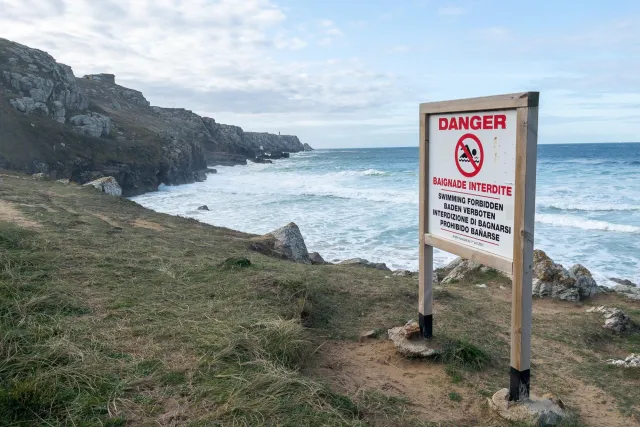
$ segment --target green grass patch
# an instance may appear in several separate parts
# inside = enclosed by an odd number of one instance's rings
[[[481,371],[488,365],[491,360],[490,355],[476,345],[461,339],[443,338],[442,353],[437,358],[437,359],[454,367],[464,369],[470,371]]]
[[[226,270],[238,270],[250,267],[252,262],[247,258],[241,257],[232,257],[226,259],[220,264],[220,268]]]
[[[462,401],[462,397],[459,393],[455,392],[450,392],[448,395],[449,399],[452,401],[458,402]]]

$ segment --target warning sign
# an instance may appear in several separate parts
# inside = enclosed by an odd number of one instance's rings
[[[428,233],[447,240],[509,259],[513,256],[514,197],[516,136],[516,110],[430,115],[429,122]]]

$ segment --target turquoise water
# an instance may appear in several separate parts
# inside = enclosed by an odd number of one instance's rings
[[[157,211],[192,217],[204,222],[258,234],[265,233],[294,220],[299,226],[310,250],[317,251],[331,262],[359,256],[377,262],[385,262],[392,268],[417,269],[418,227],[418,148],[386,148],[375,149],[320,150],[296,154],[272,164],[250,164],[246,166],[216,167],[218,174],[209,176],[206,182],[174,187],[162,186],[158,192],[138,196],[132,200]],[[606,277],[623,277],[640,283],[640,144],[573,144],[569,145],[539,145],[538,161],[535,246],[546,251],[553,259],[567,266],[580,263],[590,269],[600,284],[608,284]],[[441,265],[456,257],[437,250],[434,256],[436,264]],[[196,211],[201,204],[207,204],[211,211]]]

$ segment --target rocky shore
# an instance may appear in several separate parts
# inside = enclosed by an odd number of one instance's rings
[[[617,285],[611,288],[598,285],[589,270],[579,263],[568,269],[556,263],[543,250],[534,250],[534,276],[532,290],[532,295],[541,298],[549,298],[563,301],[578,302],[599,294],[615,292],[633,300],[640,300],[640,287],[627,279],[611,278]],[[299,227],[293,222],[260,237],[255,237],[250,249],[275,257],[305,264],[329,264],[316,252],[309,253]],[[508,274],[466,259],[458,258],[444,267],[434,270],[434,284],[442,286],[465,281],[470,278],[485,275],[494,276],[499,275],[511,280]],[[391,270],[383,263],[375,263],[359,257],[342,261],[337,265],[371,268],[391,272],[394,276],[417,277],[418,273],[405,270]],[[477,287],[485,287],[481,284]]]
[[[156,190],[160,184],[175,185],[205,180],[208,166],[245,164],[249,161],[264,162],[288,157],[288,153],[313,150],[308,144],[302,144],[296,136],[246,132],[241,127],[217,123],[213,118],[203,117],[186,109],[153,107],[141,92],[118,85],[114,74],[98,74],[76,77],[69,66],[58,62],[46,52],[0,38],[0,168],[47,176],[53,179],[67,179],[82,184],[104,177],[112,177],[121,187],[123,196],[132,196]]]

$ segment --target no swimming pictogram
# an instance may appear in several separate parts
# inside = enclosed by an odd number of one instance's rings
[[[461,174],[466,177],[472,177],[478,174],[482,167],[484,159],[484,152],[482,144],[480,140],[475,134],[467,133],[458,140],[455,150],[455,162],[458,169]]]

